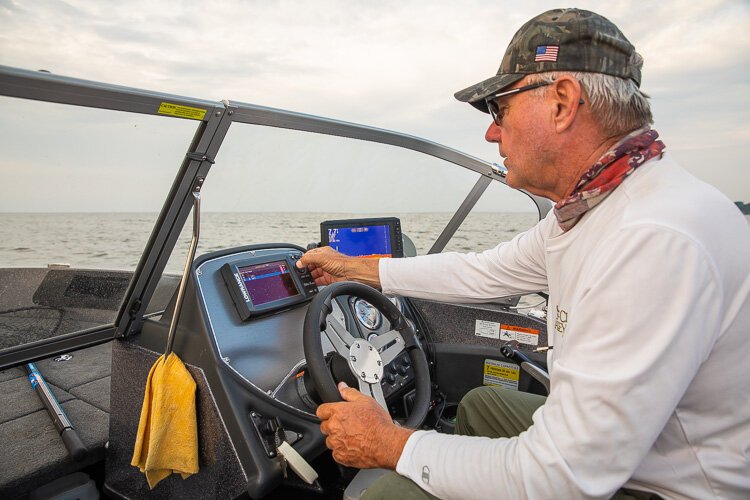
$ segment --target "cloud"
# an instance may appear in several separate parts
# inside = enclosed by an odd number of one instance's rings
[[[214,100],[223,98],[289,109],[404,131],[453,146],[494,161],[497,149],[483,140],[487,117],[452,99],[453,92],[494,74],[512,34],[529,18],[558,4],[552,1],[504,2],[435,0],[429,2],[320,0],[313,3],[224,0],[216,2],[133,0],[129,2],[92,2],[85,0],[0,1],[0,64],[33,69],[44,68],[58,74]],[[658,128],[670,147],[690,169],[701,173],[731,196],[750,199],[750,174],[713,175],[704,161],[711,156],[729,171],[745,172],[741,153],[749,147],[747,111],[750,107],[750,4],[744,1],[712,0],[690,3],[677,0],[646,3],[638,1],[606,2],[583,0],[579,6],[599,12],[617,23],[645,57],[643,88],[652,95]],[[700,161],[691,151],[702,150]]]

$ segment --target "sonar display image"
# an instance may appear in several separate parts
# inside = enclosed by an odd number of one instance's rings
[[[328,229],[328,236],[329,246],[337,251],[350,256],[373,258],[382,257],[392,257],[391,243],[388,225],[375,225],[371,226],[348,227]]]
[[[288,269],[286,262],[282,261],[277,261],[264,264],[254,265],[239,269],[242,280],[252,302],[256,306],[297,295],[299,294]]]

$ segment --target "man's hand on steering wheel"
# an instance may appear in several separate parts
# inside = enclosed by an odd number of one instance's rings
[[[372,398],[341,382],[338,386],[343,402],[333,403],[325,403],[319,406],[316,413],[321,420],[321,432],[326,435],[326,446],[333,451],[333,458],[340,464],[358,468],[382,468],[395,469],[406,442],[413,431],[394,424],[389,414]]]
[[[431,386],[429,367],[424,353],[421,349],[414,326],[388,298],[373,288],[360,283],[344,281],[325,287],[315,296],[308,307],[303,328],[303,343],[308,371],[324,404],[318,406],[317,415],[322,421],[321,432],[327,436],[326,445],[333,450],[333,458],[340,463],[361,468],[380,467],[395,468],[404,446],[412,432],[409,427],[419,428],[429,411]],[[396,425],[389,414],[384,392],[384,370],[389,363],[406,354],[413,368],[414,394],[413,404],[403,427]],[[332,313],[333,303],[339,296],[360,298],[367,301],[385,317],[392,329],[369,340],[361,337],[356,329],[350,331]],[[335,351],[334,356],[344,361],[359,385],[359,391],[342,384],[337,386],[323,349],[324,339]]]

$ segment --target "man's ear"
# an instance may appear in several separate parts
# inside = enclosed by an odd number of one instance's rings
[[[552,86],[552,96],[554,103],[553,120],[556,132],[561,133],[570,128],[574,121],[579,109],[582,92],[581,85],[576,79],[569,75],[561,75],[555,81]]]

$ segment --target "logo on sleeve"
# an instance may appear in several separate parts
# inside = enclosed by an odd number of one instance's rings
[[[556,314],[555,329],[559,334],[564,334],[565,330],[567,326],[568,318],[568,312],[562,309],[558,306],[556,306],[557,316]]]
[[[428,466],[423,466],[422,470],[422,474],[421,478],[422,480],[425,484],[429,484],[430,478],[430,470]]]

